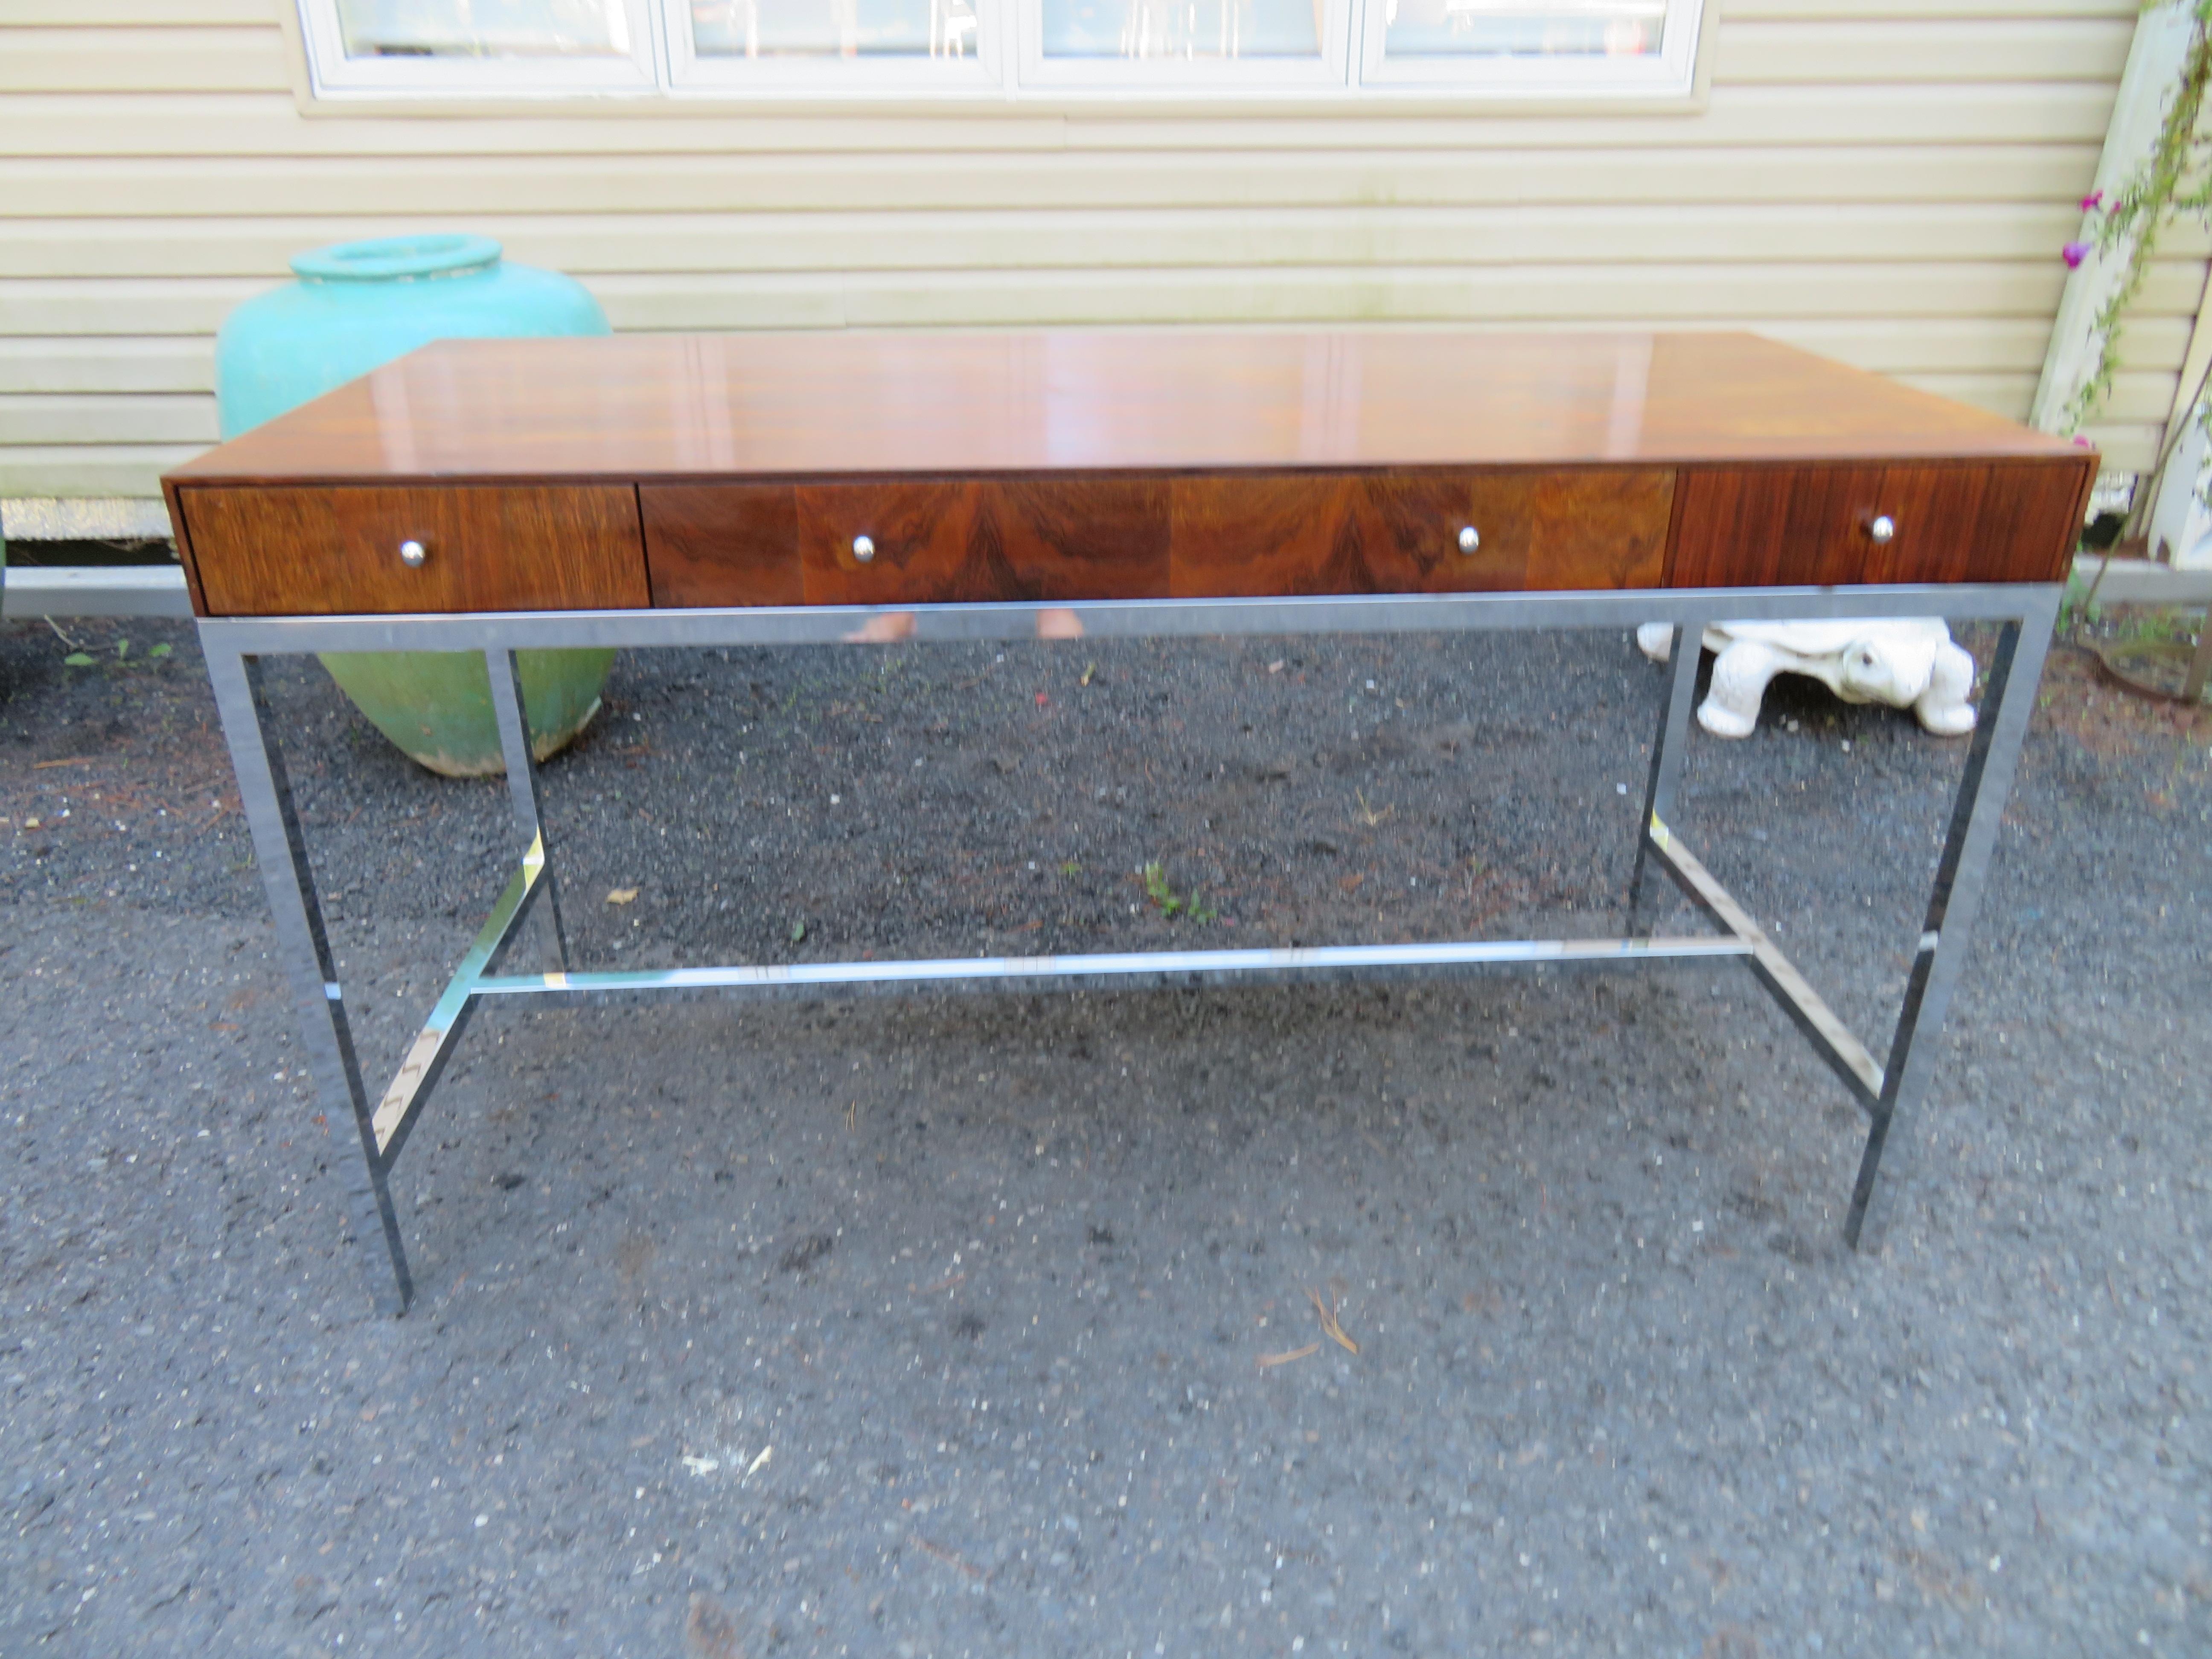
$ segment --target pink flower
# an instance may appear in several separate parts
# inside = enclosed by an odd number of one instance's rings
[[[2101,211],[2104,206],[2104,192],[2100,190],[2081,199],[2080,205],[2084,212]]]
[[[2062,250],[2062,256],[2069,270],[2078,269],[2094,248],[2092,244],[2081,241],[2072,241],[2064,245]]]

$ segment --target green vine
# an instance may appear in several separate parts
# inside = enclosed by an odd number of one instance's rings
[[[2063,253],[2069,266],[2077,267],[2091,252],[2104,255],[2124,246],[2127,262],[2119,281],[2093,325],[2100,338],[2100,356],[2094,371],[2067,404],[2068,431],[2076,430],[2092,418],[2109,394],[2117,366],[2122,315],[2141,293],[2160,234],[2177,216],[2191,212],[2212,223],[2212,140],[2198,131],[2209,84],[2212,84],[2212,0],[2191,0],[2191,36],[2153,148],[2134,175],[2107,200],[2104,191],[2084,199],[2084,210],[2100,216],[2092,241],[2068,243]],[[2145,10],[2165,2],[2146,0]]]

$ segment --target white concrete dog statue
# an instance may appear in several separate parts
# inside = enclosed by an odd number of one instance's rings
[[[1766,686],[1778,672],[1794,672],[1820,679],[1847,703],[1883,702],[1912,710],[1925,730],[1939,735],[1960,735],[1973,729],[1977,714],[1969,702],[1977,670],[1972,656],[1953,641],[1944,621],[1931,619],[1851,620],[1771,623],[1738,621],[1709,624],[1702,645],[1717,653],[1708,696],[1697,711],[1700,726],[1717,737],[1742,738],[1753,731]],[[1637,629],[1638,646],[1654,661],[1667,661],[1675,629],[1667,623],[1649,623]]]

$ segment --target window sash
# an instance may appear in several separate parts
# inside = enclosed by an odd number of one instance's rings
[[[1016,0],[1020,21],[1019,90],[1189,97],[1258,93],[1343,92],[1357,0],[1323,0],[1317,52],[1311,57],[1179,58],[1166,56],[1147,58],[1048,56],[1044,52],[1044,0]]]
[[[1388,52],[1389,0],[1324,0],[1319,52],[1314,58],[1146,58],[1046,56],[1042,0],[973,0],[972,47],[957,55],[729,56],[697,51],[689,0],[623,0],[631,46],[628,55],[347,58],[336,0],[298,0],[312,88],[318,97],[444,100],[555,98],[612,94],[784,100],[915,97],[1013,102],[1039,97],[1123,100],[1265,98],[1385,100],[1401,95],[1505,102],[1681,97],[1693,91],[1699,41],[1717,8],[1711,0],[1666,0],[1662,50],[1632,57]]]
[[[689,0],[665,0],[670,90],[679,94],[739,94],[765,98],[881,94],[986,97],[1004,88],[1002,0],[974,0],[969,7],[952,0],[932,0],[930,36],[933,46],[959,45],[961,52],[933,52],[928,55],[860,54],[850,58],[790,54],[754,58],[699,52]],[[975,20],[972,32],[957,28],[956,20],[963,10],[971,11]]]
[[[1365,88],[1444,91],[1463,88],[1470,92],[1534,97],[1687,94],[1693,87],[1698,43],[1703,23],[1704,0],[1666,0],[1661,52],[1633,57],[1608,57],[1599,54],[1547,56],[1471,53],[1388,53],[1386,47],[1389,17],[1388,0],[1365,0],[1358,83]]]
[[[656,0],[622,0],[630,43],[628,55],[477,57],[402,56],[353,58],[347,55],[337,0],[301,0],[299,10],[311,81],[318,95],[555,96],[611,93],[653,93],[660,86],[654,46],[659,29]]]

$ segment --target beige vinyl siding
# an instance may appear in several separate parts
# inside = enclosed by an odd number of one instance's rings
[[[206,342],[198,337],[125,335],[104,337],[38,336],[0,340],[0,395],[158,392],[207,393],[211,386],[211,360]]]
[[[1695,116],[1548,115],[1410,117],[1341,112],[1325,117],[1326,145],[1318,146],[1316,120],[1261,115],[1200,122],[1170,113],[1073,119],[1025,113],[832,118],[798,108],[774,117],[737,112],[703,117],[691,103],[626,104],[605,116],[556,118],[520,112],[491,118],[302,118],[289,94],[12,94],[0,103],[0,154],[19,157],[143,156],[149,129],[165,131],[167,155],[239,157],[614,155],[700,155],[1061,150],[1296,151],[1346,154],[1376,151],[1723,150],[1747,145],[1795,149],[1814,145],[2101,145],[2115,88],[2102,82],[1952,86],[1937,96],[1922,87],[1743,86]]]
[[[278,0],[17,0],[0,12],[0,495],[150,495],[159,471],[213,439],[212,331],[232,306],[282,278],[290,252],[347,237],[460,228],[500,237],[512,258],[570,270],[592,288],[619,328],[657,330],[1218,321],[1509,326],[1747,326],[2018,418],[2028,409],[2065,275],[2057,248],[2075,233],[2135,22],[2135,0],[1717,0],[1710,104],[1699,113],[1432,113],[1371,103],[1339,112],[1077,106],[820,111],[652,101],[610,109],[486,115],[304,115],[294,104]],[[2204,286],[2208,239],[2194,228],[2170,238],[2131,324],[2100,441],[2115,467],[2147,465],[2172,399]]]

